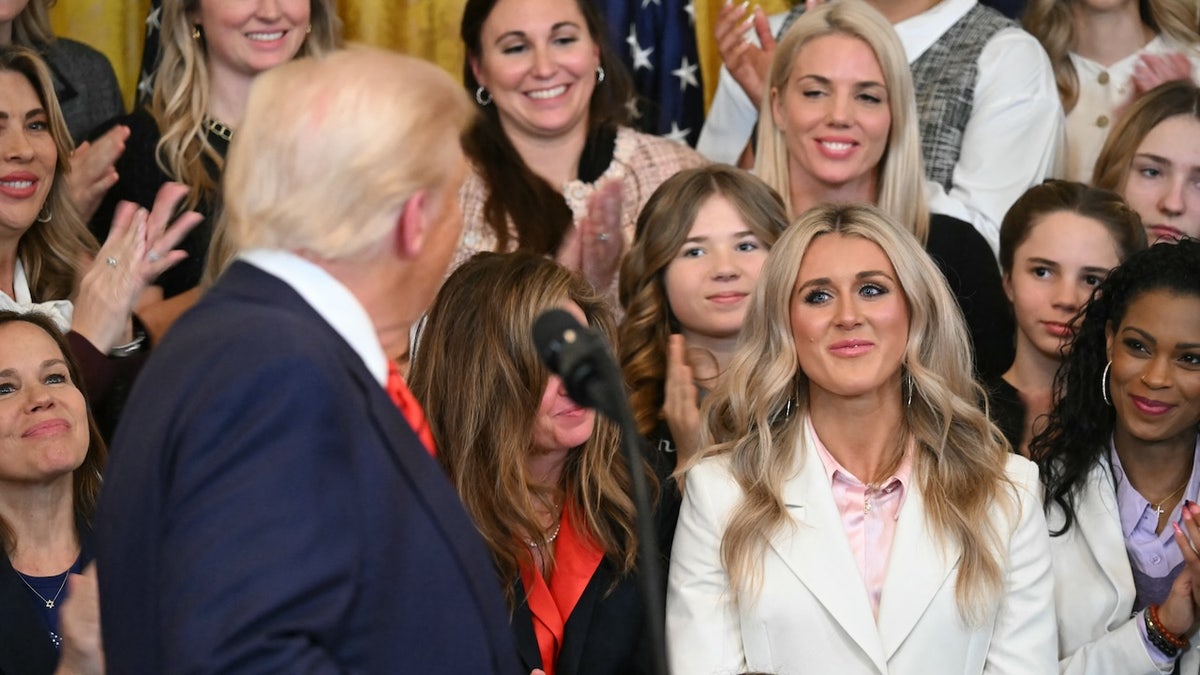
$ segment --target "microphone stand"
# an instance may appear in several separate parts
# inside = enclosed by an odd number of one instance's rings
[[[665,646],[665,594],[662,587],[662,575],[656,528],[652,518],[652,508],[644,467],[641,439],[623,389],[622,377],[607,349],[598,369],[600,377],[590,376],[583,385],[595,403],[595,409],[616,423],[620,429],[621,443],[630,473],[637,520],[638,550],[640,561],[638,572],[640,588],[645,608],[645,619],[648,625],[652,662],[652,672],[656,675],[669,675]],[[605,385],[616,382],[616,386]]]

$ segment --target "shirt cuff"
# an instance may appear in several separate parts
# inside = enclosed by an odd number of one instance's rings
[[[1144,646],[1147,652],[1154,664],[1164,675],[1168,675],[1173,672],[1177,658],[1166,655],[1149,639],[1145,618],[1146,608],[1136,616],[1136,624]]]

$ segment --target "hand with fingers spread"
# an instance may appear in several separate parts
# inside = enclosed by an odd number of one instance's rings
[[[126,201],[119,205],[108,237],[90,266],[83,274],[76,299],[72,329],[90,341],[99,351],[107,352],[117,345],[128,341],[131,333],[131,313],[142,291],[162,273],[185,258],[187,253],[173,248],[203,219],[199,213],[188,212],[169,222],[176,207],[188,192],[187,187],[177,183],[167,183],[160,189],[150,212]]]
[[[54,675],[101,675],[105,674],[104,655],[101,637],[99,599],[95,563],[89,565],[82,575],[69,575],[69,593],[61,608],[60,619],[60,629],[62,640],[59,663]]]
[[[124,152],[126,142],[130,134],[129,128],[118,124],[93,142],[85,141],[76,148],[71,158],[71,170],[66,176],[67,190],[71,200],[85,222],[91,219],[107,192],[118,180],[115,163]]]
[[[669,427],[676,447],[677,457],[676,467],[684,467],[698,449],[701,420],[699,406],[699,390],[695,383],[694,371],[687,358],[687,344],[683,335],[675,334],[670,336],[668,347],[668,355],[664,393],[663,415]]]
[[[767,17],[762,8],[757,6],[746,16],[748,3],[736,4],[728,2],[720,9],[714,29],[714,37],[724,64],[755,105],[759,104],[766,89],[766,83],[776,42],[770,31]],[[752,27],[760,42],[756,45],[745,35]]]

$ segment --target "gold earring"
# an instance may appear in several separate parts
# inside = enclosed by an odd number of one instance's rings
[[[306,30],[306,34],[311,34],[312,32],[312,25],[311,23],[307,25]]]
[[[199,25],[193,25],[193,29],[191,35],[194,40],[198,40],[201,38],[201,34],[200,30]]]

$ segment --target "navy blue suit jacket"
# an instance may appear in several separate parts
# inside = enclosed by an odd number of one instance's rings
[[[235,263],[199,304],[179,321],[151,357],[129,399],[112,448],[95,529],[105,650],[110,673],[497,673],[521,672],[491,559],[448,482],[383,390],[348,344],[284,282],[246,263]]]

